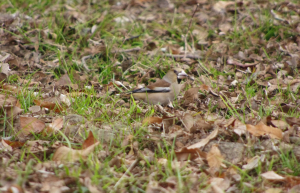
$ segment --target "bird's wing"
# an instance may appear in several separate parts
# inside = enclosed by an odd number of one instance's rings
[[[156,87],[153,89],[151,89],[147,87],[146,88],[142,88],[131,91],[131,93],[161,93],[170,92],[170,87]]]
[[[171,88],[170,90],[170,86],[171,84],[170,83],[162,79],[160,80],[159,80],[154,83],[149,84],[147,87],[138,89],[132,91],[132,93],[162,93],[170,92]]]

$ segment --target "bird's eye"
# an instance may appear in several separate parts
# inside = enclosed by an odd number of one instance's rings
[[[177,73],[176,69],[175,71],[174,69],[174,73]]]

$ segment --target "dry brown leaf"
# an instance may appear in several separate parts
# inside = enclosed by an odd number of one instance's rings
[[[189,159],[192,160],[199,158],[204,159],[206,158],[206,153],[201,151],[201,150],[197,148],[191,149],[189,149],[185,147],[178,151],[175,151],[175,155],[176,155],[178,161],[185,161]]]
[[[280,188],[270,188],[266,190],[265,193],[281,193],[284,191]]]
[[[5,115],[8,120],[12,119],[10,118],[15,118],[16,116],[22,112],[23,112],[23,109],[18,108],[20,107],[15,106],[11,107],[10,106],[8,107],[3,107],[4,112],[6,111]],[[3,123],[5,119],[0,119],[0,123]]]
[[[262,122],[260,122],[255,126],[248,124],[246,124],[247,130],[253,135],[257,137],[267,135],[271,137],[272,138],[278,139],[282,139],[283,135],[282,131],[280,129],[272,127],[266,125]]]
[[[218,171],[224,159],[223,156],[222,156],[217,144],[213,144],[210,150],[207,154],[207,161],[210,168],[209,169],[210,173],[213,174]]]
[[[186,105],[190,103],[193,103],[197,98],[198,100],[198,92],[200,88],[198,87],[194,87],[196,88],[191,88],[186,91],[183,98],[184,102],[185,105],[186,103]]]
[[[29,111],[33,113],[36,113],[40,111],[41,109],[41,107],[36,105],[34,106],[32,106],[28,108]]]
[[[225,12],[226,7],[230,5],[234,5],[234,2],[230,2],[220,1],[218,2],[217,2],[213,5],[213,9],[217,12],[223,13],[224,12]]]
[[[190,130],[193,126],[194,124],[194,120],[193,116],[189,113],[185,113],[182,119],[182,122],[188,132],[190,132]]]
[[[85,149],[81,150],[75,150],[65,146],[59,147],[55,152],[52,159],[53,161],[70,162],[74,162],[78,160],[87,158],[87,157],[90,153],[94,151],[95,147],[100,143],[98,142],[96,142],[96,143],[90,146]]]
[[[13,148],[8,144],[7,140],[3,140],[3,138],[0,143],[0,151],[3,152],[8,152],[6,151],[11,152],[13,151]]]
[[[20,89],[19,89],[15,86],[13,86],[5,84],[6,85],[2,85],[1,84],[0,89],[2,89],[6,91],[10,91],[14,93],[19,93]]]
[[[247,164],[242,166],[243,169],[246,170],[250,170],[256,168],[258,165],[260,160],[260,156],[256,156],[252,158],[247,161]]]
[[[218,128],[216,128],[211,134],[204,139],[203,139],[199,142],[195,144],[188,146],[187,149],[192,149],[204,147],[208,142],[216,137],[218,133]]]
[[[201,118],[200,118],[196,120],[194,120],[194,125],[190,130],[191,133],[195,133],[199,131],[204,130],[206,131],[212,129],[213,127],[214,126],[210,123],[206,121]]]
[[[6,143],[8,145],[14,149],[18,148],[23,147],[25,143],[17,141],[13,141],[5,140],[2,139],[2,141]]]
[[[20,137],[25,137],[32,133],[40,133],[45,127],[45,123],[42,121],[34,117],[20,117],[20,123],[21,129],[19,134],[17,135]]]
[[[65,74],[54,84],[57,86],[69,86],[76,90],[77,88],[78,90],[78,85],[76,84],[72,84],[72,83],[68,75],[69,74]]]
[[[159,117],[147,117],[149,118],[145,118],[142,123],[143,125],[146,124],[151,125],[149,124],[158,123],[158,124],[162,123],[162,121],[163,119]]]
[[[90,131],[88,136],[86,140],[83,142],[82,149],[85,149],[94,144],[98,142],[98,141],[94,136],[92,132],[93,131]]]
[[[292,126],[295,125],[300,125],[300,118],[292,117],[287,117],[286,120],[288,124]]]
[[[53,122],[46,127],[43,133],[45,135],[54,133],[60,130],[61,129],[62,129],[64,122],[63,123],[63,118],[55,118],[57,119],[53,120]]]
[[[61,113],[63,110],[62,106],[58,103],[51,102],[47,101],[38,100],[34,100],[34,103],[39,106],[50,109],[51,110],[53,110],[58,113]]]
[[[224,190],[228,189],[230,186],[230,180],[228,178],[222,179],[224,178],[218,178],[214,177],[210,179],[209,182],[211,184],[212,188],[214,191],[214,192],[218,192],[218,190],[222,190],[219,192],[224,192]]]
[[[41,140],[36,140],[34,141],[27,141],[26,146],[27,146],[26,151],[29,153],[33,153],[44,152],[48,150],[48,147],[50,143],[49,141]]]
[[[283,182],[285,179],[285,177],[283,177],[277,174],[273,171],[270,171],[266,172],[260,175],[265,179],[270,181]]]
[[[15,106],[17,102],[17,99],[8,95],[0,94],[0,107],[9,106]]]

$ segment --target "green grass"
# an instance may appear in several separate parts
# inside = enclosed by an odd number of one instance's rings
[[[81,4],[73,2],[67,5],[85,16],[84,22],[74,21],[64,1],[38,1],[12,0],[1,2],[0,7],[8,4],[7,13],[14,13],[18,11],[33,18],[42,18],[42,22],[22,21],[22,25],[14,31],[3,30],[14,38],[29,41],[23,46],[29,46],[34,51],[34,38],[38,40],[41,57],[46,63],[58,59],[57,65],[43,68],[47,73],[51,73],[54,84],[63,74],[68,74],[73,84],[83,85],[78,91],[85,94],[74,97],[66,111],[58,114],[52,112],[39,116],[39,118],[60,117],[75,114],[83,117],[92,124],[76,123],[82,127],[78,132],[68,135],[64,134],[66,126],[60,132],[48,135],[34,134],[30,140],[44,140],[49,142],[48,149],[57,141],[74,149],[80,149],[82,142],[87,136],[90,128],[98,139],[104,139],[93,154],[89,155],[88,159],[80,161],[73,165],[64,164],[50,169],[59,177],[73,178],[75,182],[68,186],[73,192],[88,192],[88,188],[81,183],[82,176],[87,175],[91,180],[92,184],[105,192],[117,192],[121,190],[129,192],[146,192],[150,177],[157,182],[166,182],[168,178],[176,176],[177,192],[187,192],[192,188],[209,189],[208,181],[212,177],[205,173],[207,166],[198,165],[194,167],[188,164],[181,168],[174,168],[176,143],[160,136],[155,139],[146,126],[140,124],[145,117],[158,116],[162,117],[161,113],[157,112],[154,106],[144,105],[129,98],[124,100],[125,104],[120,105],[121,97],[101,93],[101,88],[113,80],[129,82],[131,86],[141,82],[135,74],[148,72],[151,68],[156,77],[150,77],[148,81],[153,82],[157,78],[162,78],[170,67],[179,64],[188,66],[209,80],[209,85],[220,97],[202,91],[201,107],[197,111],[221,116],[227,119],[233,117],[245,123],[250,117],[257,119],[272,115],[275,111],[280,110],[280,106],[264,105],[283,98],[286,103],[299,101],[299,93],[291,91],[290,84],[285,90],[278,81],[278,94],[267,96],[264,87],[257,84],[256,66],[252,69],[252,73],[245,73],[236,86],[230,86],[225,91],[219,81],[227,80],[230,75],[232,81],[236,79],[236,67],[225,69],[227,56],[233,56],[240,51],[256,54],[260,56],[264,55],[264,61],[259,64],[271,65],[286,62],[286,54],[272,48],[267,48],[266,44],[272,40],[278,43],[298,37],[292,26],[282,23],[274,23],[274,18],[269,9],[264,7],[255,11],[245,7],[247,16],[240,19],[240,10],[225,14],[233,28],[220,37],[216,19],[218,14],[209,17],[201,28],[207,30],[209,45],[201,50],[224,58],[217,61],[209,59],[210,55],[205,56],[206,60],[196,61],[191,64],[167,58],[159,50],[151,55],[144,51],[137,53],[110,53],[118,49],[145,48],[150,41],[156,43],[159,49],[169,44],[184,47],[182,35],[187,34],[188,45],[192,47],[198,40],[192,41],[191,33],[187,33],[192,11],[186,8],[186,13],[180,5],[181,1],[175,2],[177,11],[156,10],[150,6],[140,10],[139,15],[160,14],[164,22],[155,20],[147,22],[138,19],[123,24],[114,22],[116,18],[129,17],[125,8],[116,12],[107,1],[99,2],[87,1],[88,11],[80,11]],[[226,164],[235,168],[242,179],[235,184],[241,192],[252,192],[260,190],[263,179],[260,174],[272,170],[281,175],[289,175],[298,176],[300,173],[298,160],[292,151],[285,152],[279,151],[276,155],[266,154],[266,162],[260,162],[257,168],[250,171],[241,170],[244,159],[238,165]],[[16,183],[20,185],[27,184],[36,171],[35,166],[52,160],[53,153],[43,152],[41,154],[29,153],[27,148],[20,148],[18,156],[10,158],[7,164],[0,167],[12,167],[17,174]],[[23,110],[22,115],[30,116],[29,107],[34,106],[34,99],[41,99],[44,92],[43,86],[30,86],[38,71],[30,71],[28,66],[28,72],[19,77],[30,82],[21,85],[18,79],[19,75],[14,74],[8,77],[7,84],[19,86],[20,93],[9,93],[18,99]],[[154,160],[139,162],[135,171],[130,171],[115,189],[112,189],[131,164],[126,163],[127,155],[131,149],[131,143],[124,147],[121,142],[129,135],[133,136],[132,142],[138,142],[139,152],[148,149],[154,152]],[[91,71],[87,73],[81,63],[82,57],[90,54],[84,52],[93,45],[88,39],[94,40],[107,49],[94,55],[85,61]],[[220,95],[221,90],[231,93],[240,91],[238,100],[234,104],[227,95]],[[118,63],[126,59],[132,59],[133,66],[124,72]],[[174,100],[172,113],[187,110],[181,107],[180,100]],[[101,136],[102,126],[110,127],[114,137]],[[14,137],[15,130],[0,130],[1,137]],[[0,121],[4,121],[4,128],[9,124],[14,124],[13,120],[8,120],[7,115],[0,115]],[[294,107],[285,116],[300,117],[299,112]],[[110,161],[116,158],[120,160],[121,166],[110,167]],[[77,79],[74,73],[89,76],[84,83]],[[221,53],[216,51],[220,43],[226,45],[227,52]],[[199,27],[198,18],[194,17],[190,31]],[[253,149],[248,149],[248,158],[254,157],[258,152]],[[93,34],[82,32],[91,29],[94,25],[98,26]],[[195,183],[191,180],[193,172],[200,176]],[[220,110],[217,101],[223,102],[227,108]],[[89,89],[92,80],[98,82],[101,87],[93,86]],[[166,166],[161,165],[158,160],[162,158],[167,159]],[[233,139],[224,134],[216,140]],[[69,87],[63,94],[78,92]],[[53,91],[58,88],[47,90],[51,96],[58,97]],[[264,43],[253,43],[250,38],[257,38]],[[196,75],[196,86],[204,84]],[[295,12],[285,13],[285,18],[296,14]],[[141,36],[128,41],[123,40],[137,35]],[[299,71],[294,69],[294,77],[299,77]],[[192,138],[186,135],[186,142],[192,142]],[[257,109],[253,111],[253,102],[257,102]],[[52,33],[44,34],[46,28]],[[234,141],[239,141],[238,136],[234,136]],[[119,92],[120,88],[110,88]],[[234,9],[241,9],[235,4]],[[39,29],[34,34],[32,29]],[[159,129],[153,133],[161,133]],[[275,70],[276,77],[279,70]],[[245,141],[250,140],[243,136]],[[254,186],[249,188],[248,183]],[[177,125],[181,123],[178,118]],[[188,85],[187,89],[194,86]],[[24,167],[19,167],[19,162]],[[258,2],[253,5],[259,6]],[[3,89],[0,94],[5,93]]]

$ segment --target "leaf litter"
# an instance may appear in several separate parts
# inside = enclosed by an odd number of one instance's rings
[[[180,2],[165,0],[137,0],[127,1],[112,1],[60,3],[56,1],[50,4],[31,2],[24,6],[21,2],[0,3],[0,124],[1,192],[72,192],[81,191],[98,192],[270,192],[292,192],[299,189],[300,129],[299,111],[300,107],[299,46],[300,19],[299,2],[239,1],[209,1],[205,0]],[[133,99],[126,93],[132,89],[143,87],[163,76],[172,67],[181,67],[192,77],[182,82],[181,93],[171,106],[151,106]]]

